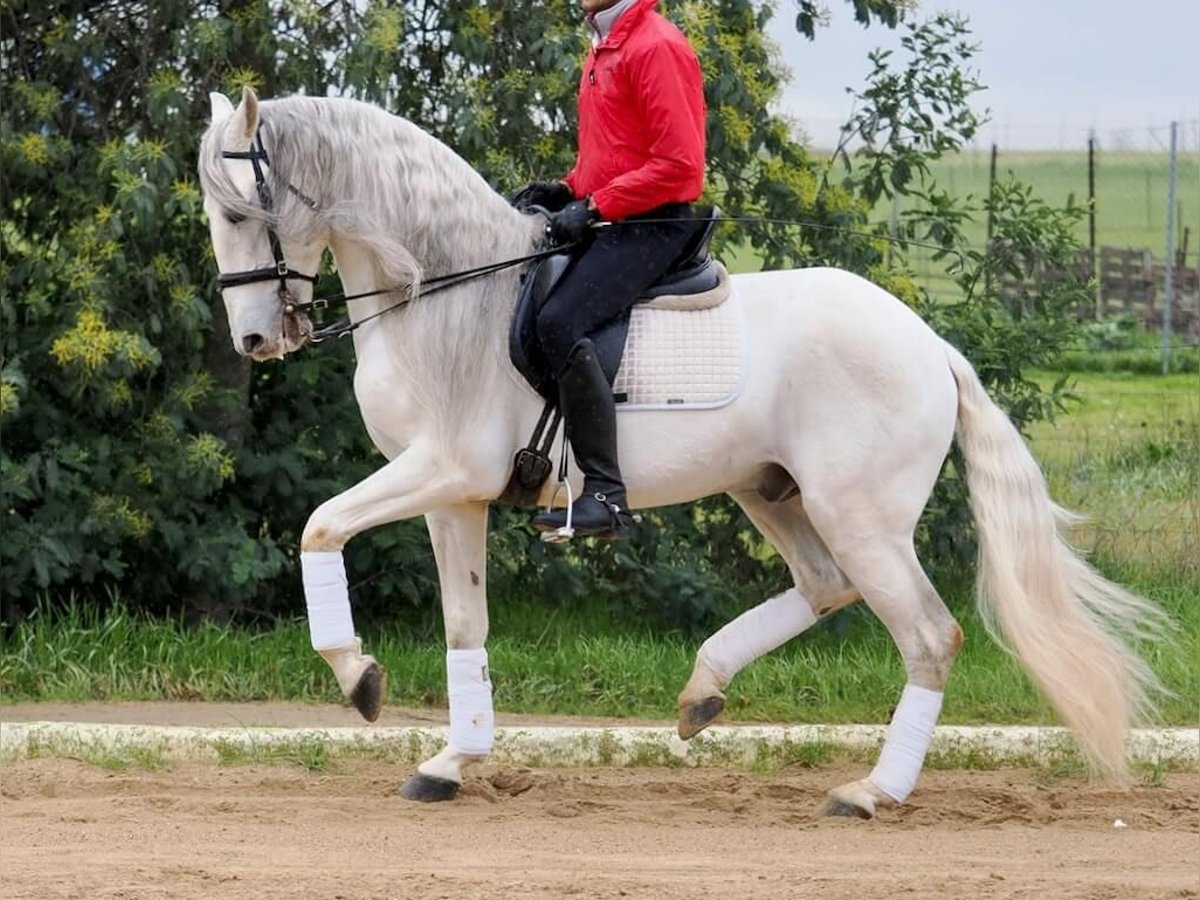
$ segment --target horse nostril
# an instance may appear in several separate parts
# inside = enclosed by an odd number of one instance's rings
[[[252,333],[244,336],[242,341],[243,349],[246,354],[252,354],[257,350],[265,343],[265,339],[260,334]]]

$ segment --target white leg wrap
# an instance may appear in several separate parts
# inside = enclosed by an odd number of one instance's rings
[[[773,650],[813,625],[818,620],[807,600],[794,588],[767,600],[736,618],[706,640],[698,652],[698,658],[726,685],[738,671],[754,660]]]
[[[447,650],[447,670],[450,722],[450,749],[469,755],[488,755],[492,749],[494,736],[494,717],[492,699],[492,688],[488,671],[487,653],[485,649],[461,650]]]
[[[908,683],[905,687],[888,729],[887,736],[876,765],[869,777],[873,784],[898,803],[903,803],[915,787],[941,709],[943,694]]]
[[[355,636],[348,595],[347,579],[341,550],[326,552],[302,552],[300,556],[310,635],[313,648],[318,652],[354,644]]]

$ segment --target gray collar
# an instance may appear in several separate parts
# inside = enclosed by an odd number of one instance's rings
[[[638,2],[638,0],[620,0],[612,6],[587,17],[593,31],[592,43],[594,47],[602,42],[609,34],[613,25],[625,11]]]

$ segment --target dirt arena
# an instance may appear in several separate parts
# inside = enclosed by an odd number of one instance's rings
[[[188,762],[157,771],[111,771],[74,760],[37,759],[0,766],[0,896],[7,898],[289,898],[417,898],[774,898],[952,897],[957,898],[1200,898],[1200,774],[1170,774],[1163,785],[1123,789],[1022,770],[926,773],[910,803],[871,822],[823,819],[814,814],[827,787],[861,775],[861,769],[833,766],[768,775],[729,771],[664,769],[484,769],[469,780],[457,801],[433,806],[407,803],[393,794],[407,772],[377,762],[341,761],[320,772],[292,765],[224,767]]]

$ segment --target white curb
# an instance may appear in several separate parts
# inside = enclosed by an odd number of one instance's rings
[[[317,753],[369,755],[414,764],[442,749],[449,734],[446,727],[216,728],[52,722],[0,723],[0,761],[46,756],[94,758],[98,755],[130,756],[151,755],[158,759],[199,760],[288,757]],[[498,727],[492,762],[529,766],[614,766],[637,765],[741,766],[776,763],[822,762],[838,751],[869,753],[880,748],[887,728],[877,725],[811,725],[803,726],[714,726],[686,743],[667,727]],[[930,749],[932,759],[945,755],[949,764],[992,766],[1033,764],[1078,756],[1072,736],[1064,728],[1019,726],[995,727],[939,726]],[[1131,730],[1126,742],[1132,762],[1200,767],[1200,729],[1171,728]]]

